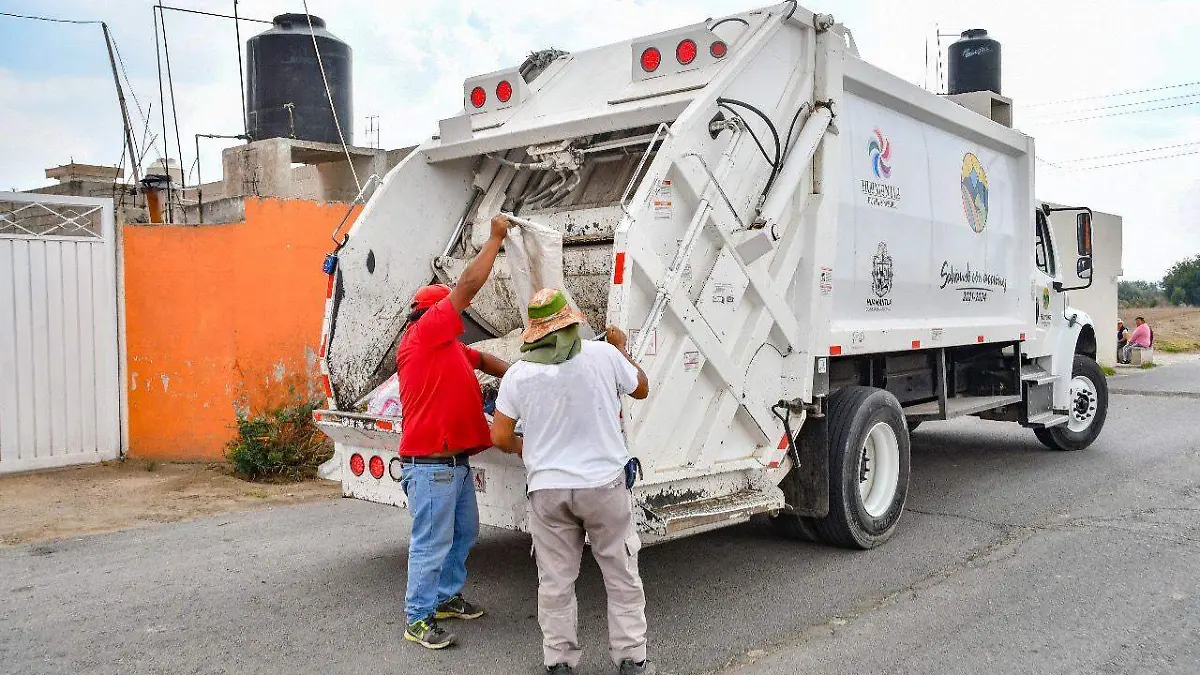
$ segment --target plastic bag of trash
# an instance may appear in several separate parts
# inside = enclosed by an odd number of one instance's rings
[[[578,306],[566,286],[563,274],[563,238],[562,233],[550,227],[514,215],[504,214],[519,227],[510,228],[505,239],[505,250],[517,307],[523,310],[528,304],[533,295],[542,289],[550,287],[560,289],[571,307],[578,310]],[[581,327],[580,334],[585,339],[591,339],[595,334],[592,328],[585,322]],[[529,320],[526,312],[521,311],[523,326],[528,327]]]
[[[367,409],[367,413],[375,416],[401,418],[401,405],[398,387],[398,374],[394,374],[370,393]]]

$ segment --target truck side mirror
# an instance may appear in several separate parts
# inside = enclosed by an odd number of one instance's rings
[[[1077,259],[1076,268],[1076,275],[1079,279],[1086,280],[1090,280],[1092,276],[1092,260],[1090,256],[1086,257],[1081,257]]]
[[[1090,258],[1093,254],[1092,247],[1092,215],[1088,212],[1081,212],[1076,215],[1077,235],[1077,254],[1082,257]]]

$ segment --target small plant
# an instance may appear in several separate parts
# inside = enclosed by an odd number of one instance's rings
[[[226,455],[237,476],[251,480],[269,482],[293,482],[316,477],[318,466],[332,456],[332,448],[326,438],[312,423],[312,413],[316,404],[307,404],[277,409],[252,417],[239,415],[237,422],[237,437],[227,445]]]
[[[1140,365],[1140,369],[1147,370],[1155,368],[1158,364],[1152,362],[1148,362]]]
[[[1110,377],[1116,375],[1117,371],[1113,368],[1108,366],[1102,366],[1102,371],[1106,377]]]
[[[156,460],[147,460],[144,465],[144,469],[148,472],[153,472],[157,471],[159,465]]]

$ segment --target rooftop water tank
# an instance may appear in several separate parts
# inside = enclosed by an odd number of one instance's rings
[[[325,29],[325,20],[311,15],[312,32],[307,14],[288,13],[274,17],[272,28],[247,40],[247,78],[248,82],[247,125],[249,135],[255,140],[283,137],[340,144],[339,136],[314,48],[314,36],[319,49],[334,106],[348,145],[352,145],[352,49]]]
[[[999,42],[989,37],[985,29],[971,29],[961,33],[961,38],[950,45],[948,51],[948,94],[957,94],[981,91],[991,91],[1000,96],[1001,92],[1001,46]]]

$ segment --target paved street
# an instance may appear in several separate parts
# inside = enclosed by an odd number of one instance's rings
[[[915,436],[909,506],[896,537],[879,550],[852,552],[782,540],[757,523],[646,549],[641,564],[649,598],[653,654],[667,673],[1188,673],[1200,668],[1200,429],[1200,361],[1113,378],[1111,387],[1128,393],[1113,396],[1107,428],[1096,445],[1081,454],[1045,451],[1027,429],[971,419],[924,425]],[[0,673],[259,673],[295,675],[343,673],[534,673],[540,654],[535,614],[535,576],[527,537],[488,529],[472,557],[469,595],[490,609],[488,618],[458,627],[463,645],[442,653],[427,652],[400,640],[408,519],[405,513],[348,499],[0,550]],[[612,672],[606,660],[602,582],[590,562],[579,585],[583,629],[589,648],[582,673]]]

